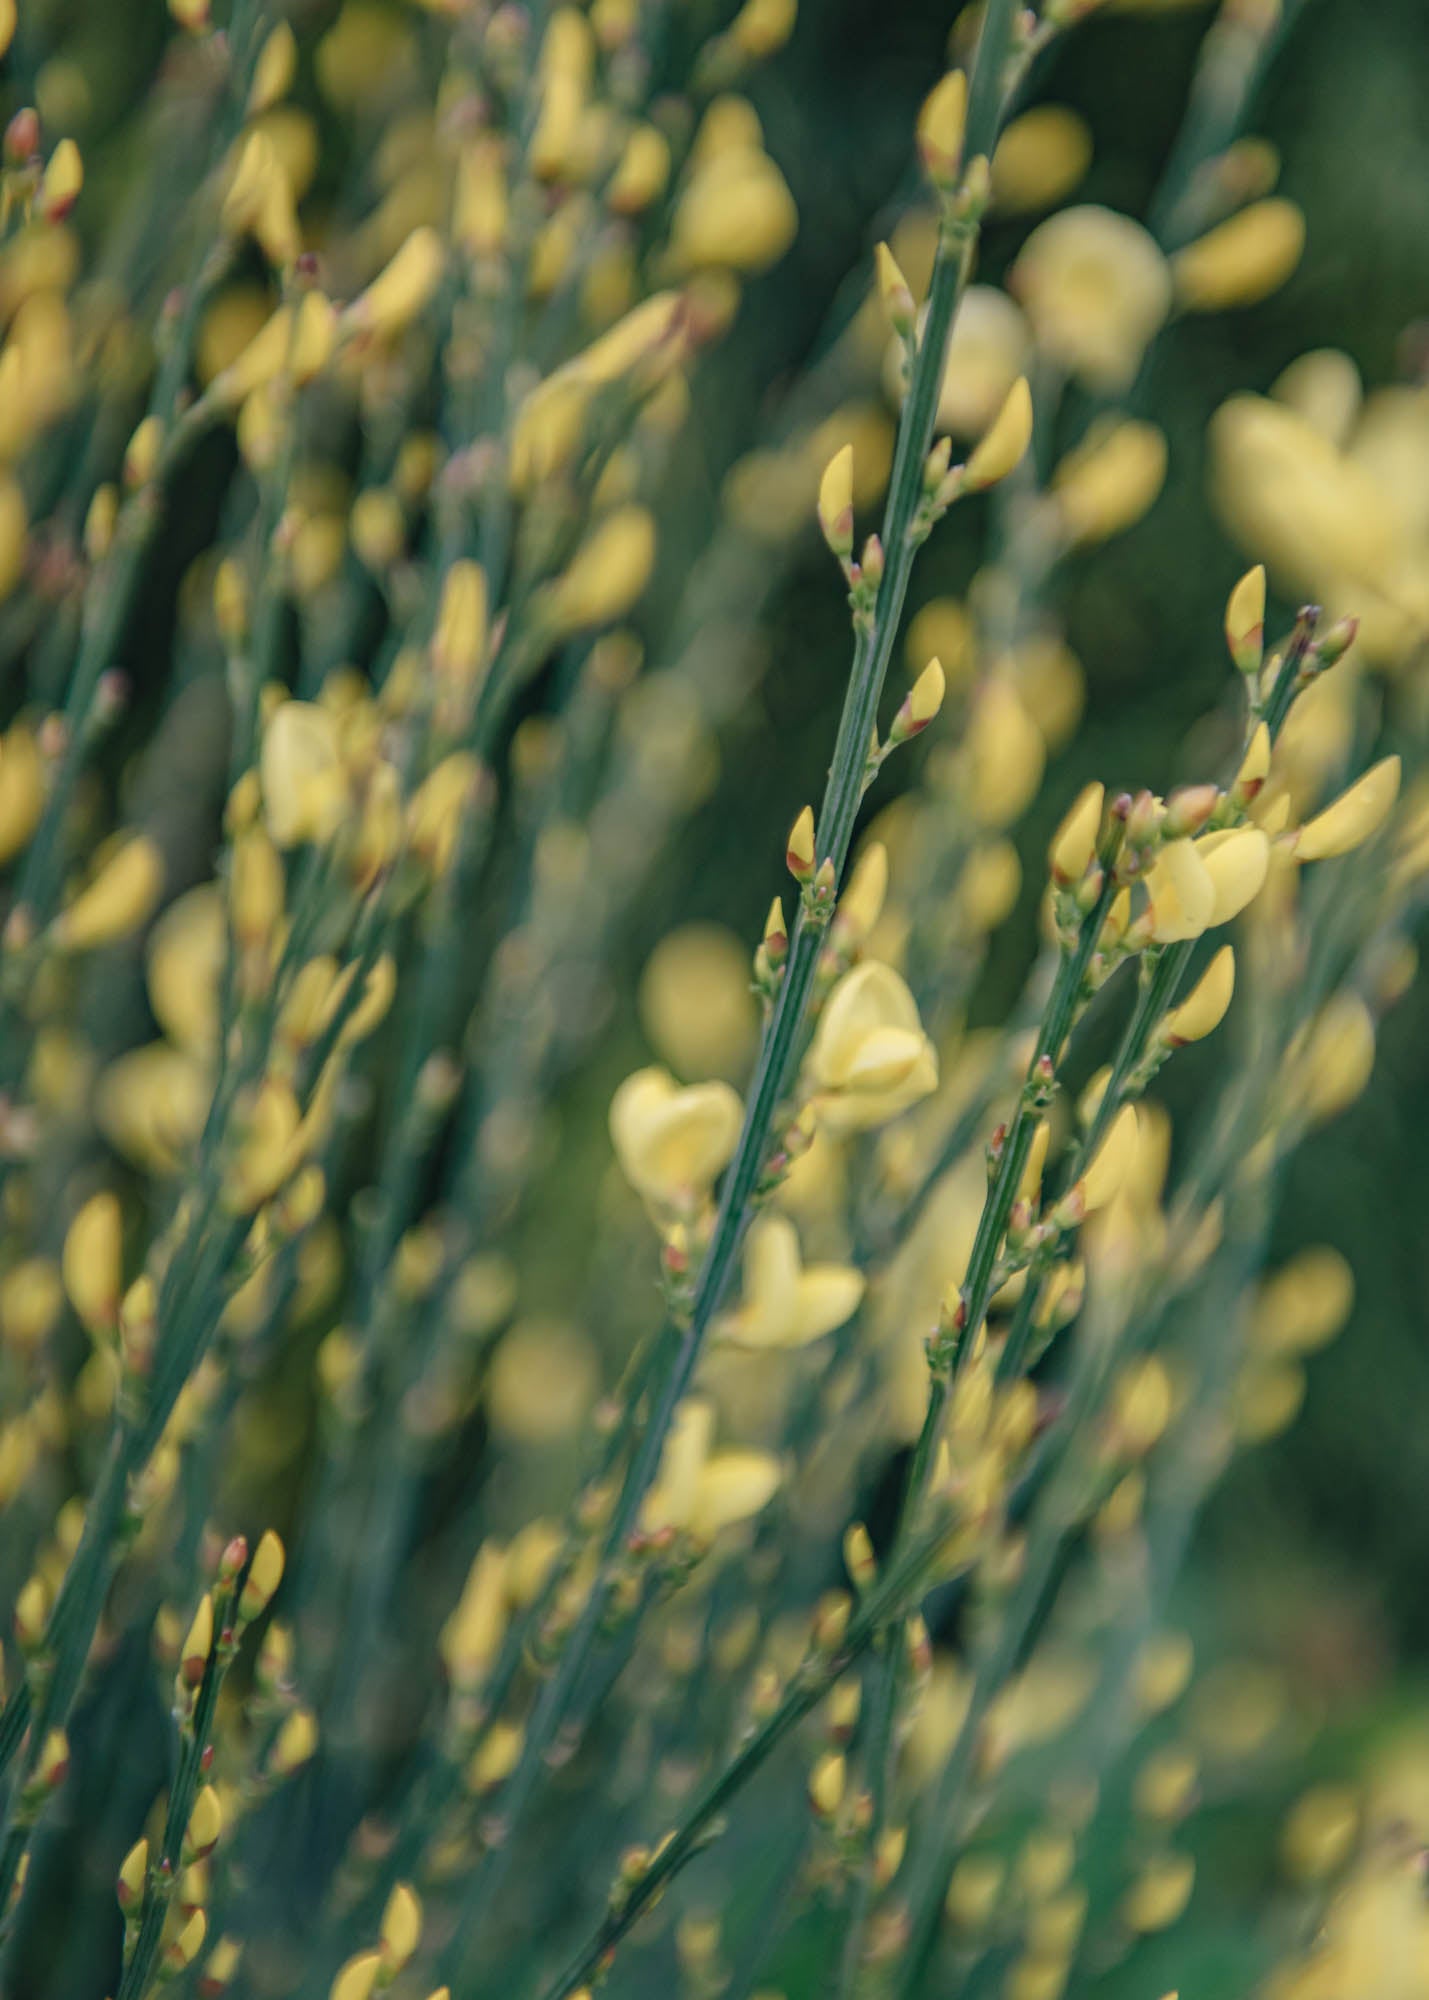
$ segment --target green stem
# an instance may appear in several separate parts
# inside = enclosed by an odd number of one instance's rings
[[[939,1530],[908,1554],[865,1599],[837,1649],[805,1664],[776,1709],[725,1767],[709,1782],[674,1834],[662,1847],[635,1884],[610,1911],[560,1975],[544,1991],[540,2000],[563,2000],[586,1982],[670,1879],[696,1853],[713,1821],[788,1733],[812,1709],[881,1632],[917,1601],[943,1542]]]
[[[669,1423],[693,1376],[710,1323],[722,1301],[767,1160],[771,1131],[802,1051],[803,1029],[824,938],[824,922],[800,913],[772,1019],[763,1044],[735,1155],[725,1178],[711,1241],[703,1262],[688,1323],[667,1323],[656,1359],[659,1384],[606,1535],[598,1578],[530,1720],[521,1758],[496,1807],[506,1838],[480,1862],[446,1962],[458,1965],[511,1852],[511,1838],[540,1782],[551,1740],[563,1721],[601,1624],[611,1572],[622,1555],[658,1467]],[[916,549],[914,520],[922,494],[923,469],[932,438],[947,343],[971,261],[977,226],[959,222],[946,227],[932,277],[925,330],[899,433],[884,524],[885,571],[871,624],[859,634],[818,827],[819,860],[830,862],[837,880],[847,856],[860,803],[867,749],[903,608]],[[1015,10],[1010,0],[992,0],[979,50],[978,70],[989,61],[1002,73]],[[995,131],[995,117],[981,144],[984,151]],[[978,146],[970,120],[968,148]]]
[[[923,1509],[936,1458],[936,1447],[959,1358],[968,1351],[987,1313],[995,1283],[996,1260],[1026,1167],[1047,1087],[1043,1074],[1048,1063],[1055,1070],[1074,1022],[1092,956],[1114,892],[1114,879],[1109,866],[1092,909],[1084,915],[1074,944],[1063,951],[1038,1035],[1025,1086],[1003,1143],[995,1178],[980,1218],[961,1295],[959,1323],[953,1343],[936,1340],[929,1354],[932,1373],[925,1416],[906,1484],[893,1543],[895,1557],[906,1547]],[[891,1779],[902,1650],[890,1644],[879,1673],[874,1700],[872,1738],[868,1752],[874,1802],[869,1851],[876,1845]],[[870,1904],[867,1864],[851,1907],[842,1953],[841,1995],[854,1990]]]

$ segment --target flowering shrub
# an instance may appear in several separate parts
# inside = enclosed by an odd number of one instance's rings
[[[1213,420],[1213,499],[1251,566],[1201,636],[1230,657],[1197,777],[1164,795],[1112,772],[1067,800],[1054,761],[1078,727],[1083,677],[1059,626],[1060,576],[1154,505],[1169,456],[1137,388],[1169,323],[1262,300],[1296,268],[1306,230],[1246,123],[1280,10],[1229,0],[1205,37],[1191,117],[1149,224],[1077,198],[1091,144],[1075,111],[1020,104],[1035,64],[1096,0],[973,9],[916,119],[917,180],[822,353],[724,479],[719,518],[686,568],[665,506],[705,369],[799,220],[745,83],[795,31],[795,1],[295,7],[175,0],[137,151],[102,158],[100,229],[59,86],[83,86],[45,8],[10,0],[0,286],[0,627],[9,668],[0,756],[0,1482],[9,1627],[0,1723],[0,1981],[16,1993],[545,1996],[614,1992],[1056,1995],[1081,1990],[1181,1917],[1195,1888],[1192,1648],[1165,1620],[1192,1521],[1226,1464],[1295,1416],[1309,1356],[1348,1319],[1354,1281],[1332,1244],[1265,1268],[1286,1159],[1365,1088],[1381,1016],[1408,988],[1429,849],[1411,668],[1424,642],[1424,390],[1363,390],[1344,356],[1314,352]],[[821,799],[788,795],[785,855],[756,855],[765,923],[674,925],[637,982],[645,1061],[612,1068],[633,913],[684,842],[759,673],[749,643],[785,551],[819,528],[849,614]],[[1322,1784],[1294,1805],[1285,1850],[1323,1939],[1266,1938],[1282,2000],[1421,1992],[1427,1920],[1391,1807]],[[1006,1019],[969,1025],[983,967],[1023,888],[1016,829],[1044,794],[1063,812],[1039,872],[1040,950]],[[918,552],[959,509],[985,533],[973,587],[906,612]],[[119,671],[176,546],[187,548],[171,624],[140,677]],[[988,215],[1036,215],[1003,286],[974,275]],[[1204,1041],[1200,1114],[1172,1129],[1158,1080]],[[1214,1706],[1228,1757],[1265,1721],[1246,1678]],[[1105,1824],[1131,1828],[1114,1881],[1097,1861]]]

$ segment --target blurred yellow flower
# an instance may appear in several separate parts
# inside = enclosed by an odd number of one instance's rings
[[[1131,386],[1146,348],[1167,317],[1172,299],[1171,277],[1164,257],[1149,233],[1132,219],[1102,207],[1086,205],[1061,211],[1033,230],[1013,267],[1008,285],[1025,307],[1042,352],[1092,389],[1106,394],[1119,394]]]
[[[935,1050],[924,1032],[912,994],[900,976],[886,965],[869,960],[843,976],[827,1000],[806,1062],[816,1093],[821,1124],[835,1134],[868,1128],[888,1121],[935,1089],[939,1070]]]
[[[701,1200],[734,1151],[742,1117],[741,1099],[728,1085],[716,1081],[681,1088],[665,1068],[647,1067],[627,1078],[613,1095],[609,1117],[611,1137],[620,1166],[633,1187],[651,1201],[681,1210]]]
[[[857,1310],[866,1288],[862,1275],[850,1267],[831,1264],[802,1264],[796,1227],[786,1216],[770,1215],[754,1221],[749,1231],[744,1252],[744,1288],[740,1305],[717,1323],[720,1337],[739,1346],[756,1349],[792,1348],[806,1345],[841,1326]]]

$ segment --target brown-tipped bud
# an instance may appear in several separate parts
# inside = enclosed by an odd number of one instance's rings
[[[381,1949],[389,1975],[400,1971],[416,1951],[421,1935],[423,1915],[421,1902],[410,1884],[400,1883],[394,1887],[387,1903],[380,1927]]]
[[[858,573],[860,585],[865,594],[876,593],[883,579],[885,568],[885,555],[881,538],[876,533],[869,535],[864,545]]]
[[[1134,848],[1146,847],[1159,838],[1162,824],[1162,805],[1149,790],[1141,790],[1132,801],[1126,821],[1126,840],[1128,845]]]
[[[207,1915],[202,1909],[196,1909],[164,1950],[162,1962],[164,1968],[171,1976],[183,1972],[194,1962],[202,1948],[207,1934]]]
[[[929,660],[896,713],[889,735],[890,746],[895,746],[916,736],[933,721],[941,709],[946,693],[946,676],[937,657]]]
[[[1314,657],[1322,670],[1332,667],[1345,655],[1354,643],[1358,630],[1358,619],[1351,616],[1339,619],[1316,639],[1313,649]]]
[[[855,1587],[861,1595],[874,1586],[877,1579],[877,1564],[870,1535],[864,1523],[853,1523],[843,1537],[843,1556],[846,1569]]]
[[[791,829],[786,848],[786,864],[795,880],[803,886],[812,880],[816,862],[814,817],[811,806],[804,806]]]
[[[138,1909],[143,1896],[148,1869],[149,1845],[147,1838],[141,1837],[129,1850],[119,1870],[116,1885],[116,1896],[120,1908],[126,1915]]]
[[[852,1611],[852,1602],[848,1593],[840,1589],[824,1593],[815,1609],[812,1630],[813,1645],[821,1652],[833,1652],[840,1646],[847,1631]]]
[[[1018,377],[1008,392],[997,416],[968,459],[963,475],[963,486],[970,492],[982,491],[1006,478],[1022,460],[1032,439],[1033,410],[1029,385],[1025,377]]]
[[[241,1941],[226,1935],[218,1941],[205,1963],[198,1981],[197,1990],[201,2000],[217,2000],[229,1987],[238,1969],[243,1949]]]
[[[64,138],[60,142],[45,169],[36,202],[37,211],[47,222],[63,221],[72,210],[83,186],[84,172],[80,152],[72,138]]]
[[[182,1688],[195,1689],[202,1682],[213,1646],[214,1636],[214,1612],[211,1594],[204,1593],[180,1651],[178,1674],[178,1680]]]
[[[124,1295],[119,1312],[119,1344],[124,1366],[132,1374],[141,1377],[148,1375],[157,1338],[157,1294],[153,1279],[146,1273],[135,1280]]]
[[[831,1690],[828,1698],[826,1716],[828,1733],[835,1744],[845,1743],[851,1738],[860,1713],[862,1698],[862,1686],[857,1676],[851,1674],[837,1682]]]
[[[1258,674],[1263,660],[1266,577],[1263,565],[1256,565],[1240,579],[1231,593],[1225,615],[1226,638],[1233,662],[1238,671],[1248,676]]]
[[[842,564],[851,557],[854,540],[853,483],[853,446],[845,444],[829,461],[821,478],[817,507],[820,526],[828,546]]]
[[[1221,795],[1216,785],[1208,783],[1180,788],[1166,800],[1163,828],[1165,839],[1177,839],[1189,837],[1201,831],[1220,803]]]
[[[1272,752],[1268,726],[1263,721],[1256,726],[1232,788],[1231,797],[1235,804],[1242,807],[1248,804],[1259,794],[1270,772]]]
[[[766,964],[771,971],[778,970],[787,958],[789,942],[781,898],[777,896],[772,899],[763,934],[762,943]]]
[[[14,1614],[14,1628],[17,1644],[27,1657],[34,1655],[45,1641],[49,1608],[49,1594],[41,1577],[33,1574],[21,1588],[17,1596]]]
[[[1090,866],[1095,854],[1104,805],[1104,787],[1095,781],[1083,789],[1062,821],[1049,847],[1049,866],[1054,881],[1064,887],[1080,880]]]
[[[271,1529],[261,1537],[239,1600],[238,1617],[242,1623],[250,1622],[267,1609],[282,1579],[285,1563],[285,1552],[281,1540]]]
[[[962,157],[967,111],[967,79],[964,72],[958,70],[947,73],[925,99],[917,120],[917,147],[924,170],[932,184],[941,191],[948,192],[955,186]]]
[[[49,1731],[44,1739],[35,1768],[33,1783],[35,1790],[42,1796],[54,1792],[62,1783],[69,1768],[70,1750],[67,1735],[62,1729],[55,1728]]]
[[[12,116],[5,130],[4,149],[6,164],[13,166],[27,165],[39,151],[41,131],[38,113],[31,107],[23,107]]]
[[[811,1772],[808,1787],[808,1794],[811,1806],[819,1819],[827,1821],[833,1818],[843,1800],[846,1783],[846,1766],[844,1756],[835,1750],[822,1755]]]
[[[916,321],[916,307],[912,292],[888,244],[881,242],[876,246],[875,257],[878,287],[884,311],[894,332],[902,339],[907,340],[913,332]]]
[[[230,1538],[221,1551],[215,1566],[215,1585],[222,1590],[234,1582],[248,1560],[248,1545],[246,1537],[240,1534]]]
[[[183,1840],[182,1857],[185,1867],[200,1861],[214,1849],[222,1833],[223,1821],[222,1808],[217,1791],[210,1785],[203,1788],[195,1799]]]

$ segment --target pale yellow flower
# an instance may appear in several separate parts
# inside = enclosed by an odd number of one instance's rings
[[[843,976],[827,1000],[808,1057],[809,1073],[818,1093],[819,1115],[826,1128],[836,1133],[865,1129],[888,1121],[935,1089],[939,1070],[935,1050],[924,1031],[913,996],[902,978],[887,965],[868,960]]]
[[[326,839],[334,832],[348,805],[347,779],[341,761],[337,720],[328,710],[313,703],[285,700],[274,710],[264,731],[259,766],[265,817],[274,842],[281,848]]]
[[[632,1186],[650,1201],[683,1210],[702,1199],[734,1151],[743,1117],[739,1095],[721,1081],[681,1088],[666,1069],[654,1065],[633,1073],[616,1091],[609,1113],[611,1139],[622,1169]]]
[[[1113,394],[1125,391],[1134,379],[1145,350],[1167,317],[1172,298],[1171,277],[1164,257],[1149,233],[1132,219],[1101,207],[1083,204],[1052,216],[1031,233],[1013,268],[1008,284],[1024,305],[1042,351],[1093,390]]]
[[[803,1266],[796,1227],[786,1216],[769,1215],[754,1222],[748,1234],[744,1256],[744,1288],[740,1306],[719,1321],[719,1335],[737,1346],[756,1349],[791,1348],[807,1345],[844,1324],[858,1308],[866,1288],[862,1275],[850,1267],[826,1263]]]
[[[703,1398],[688,1398],[677,1408],[665,1443],[660,1470],[646,1497],[640,1518],[644,1532],[683,1531],[703,1542],[712,1541],[719,1532],[762,1511],[780,1484],[782,1471],[778,1458],[757,1450],[733,1449],[711,1453],[716,1415],[712,1405]]]

